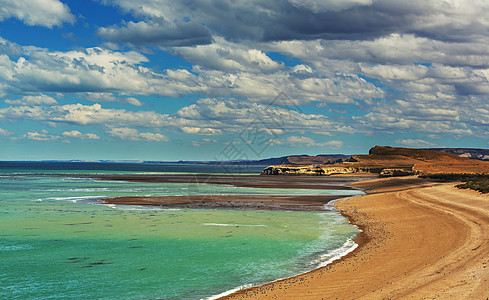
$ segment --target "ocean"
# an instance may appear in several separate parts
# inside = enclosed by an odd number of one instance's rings
[[[154,207],[106,205],[97,200],[105,197],[128,196],[160,196],[206,194],[233,195],[329,195],[359,195],[361,190],[324,190],[253,188],[191,183],[153,183],[97,180],[87,177],[76,177],[76,174],[177,174],[188,172],[258,174],[264,166],[221,166],[174,164],[22,162],[0,162],[0,299],[13,299],[203,299],[245,285],[255,285],[298,274],[323,265],[334,256],[355,246],[352,239],[359,231],[336,212],[271,211],[192,209],[166,209]]]

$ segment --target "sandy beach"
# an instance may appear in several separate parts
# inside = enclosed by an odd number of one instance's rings
[[[489,274],[487,254],[489,250],[487,235],[489,231],[489,196],[472,191],[456,189],[454,183],[435,183],[411,177],[379,179],[351,184],[367,191],[368,195],[359,197],[344,199],[336,202],[336,208],[364,231],[357,239],[360,247],[345,257],[327,266],[305,274],[237,292],[223,298],[233,299],[392,299],[485,299],[489,293]]]

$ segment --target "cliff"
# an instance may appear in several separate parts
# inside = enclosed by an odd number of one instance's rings
[[[423,174],[458,173],[470,174],[483,173],[489,174],[489,162],[470,159],[444,152],[424,149],[400,148],[376,146],[371,148],[368,155],[352,155],[350,159],[346,160],[341,160],[335,163],[325,164],[291,165],[273,165],[268,167],[263,170],[262,175],[326,175],[337,174],[372,173],[381,176],[399,176]]]
[[[364,172],[358,168],[340,165],[328,166],[302,165],[303,166],[291,165],[277,165],[273,166],[269,166],[262,171],[261,175],[313,175],[317,176],[337,174],[346,174]]]

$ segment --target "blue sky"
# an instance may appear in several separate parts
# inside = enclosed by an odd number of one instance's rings
[[[412,1],[372,0],[297,0],[241,1],[89,0],[85,1],[35,0],[3,0],[0,15],[0,160],[87,159],[176,160],[210,160],[255,159],[294,154],[366,153],[374,145],[413,147],[488,147],[489,96],[489,2],[473,0]]]

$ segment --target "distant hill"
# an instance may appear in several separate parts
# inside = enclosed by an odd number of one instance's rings
[[[252,165],[280,165],[284,164],[291,165],[322,164],[332,164],[341,163],[348,160],[350,157],[349,155],[337,154],[333,154],[329,155],[319,155],[315,156],[303,155],[296,155],[277,157],[273,158],[269,158],[258,160],[246,160],[224,161],[179,161],[176,163],[193,164],[229,164]],[[148,161],[145,163],[159,163],[156,161]],[[172,163],[170,162],[158,162],[161,163]]]
[[[467,158],[474,159],[489,161],[489,149],[485,149],[463,148],[430,148],[427,150],[432,150],[439,151]]]
[[[370,166],[382,166],[386,168],[404,168],[411,166],[412,170],[418,173],[423,174],[450,173],[489,173],[489,162],[471,159],[440,151],[425,149],[400,148],[376,146],[369,150],[369,155],[355,155],[351,158],[357,161],[357,165]]]
[[[341,163],[348,160],[351,157],[348,155],[337,154],[335,155],[319,155],[315,156],[303,155],[295,155],[286,157],[282,164],[295,165],[302,165],[313,164],[317,165],[320,164],[324,165],[329,164],[334,164]]]
[[[369,150],[369,154],[368,159],[379,159],[379,158],[384,160],[392,156],[395,157],[401,156],[403,160],[409,159],[413,159],[423,161],[444,161],[451,160],[460,161],[460,157],[456,155],[451,154],[439,151],[424,149],[402,148],[383,146],[375,146]],[[365,156],[360,156],[366,159],[368,158]]]

